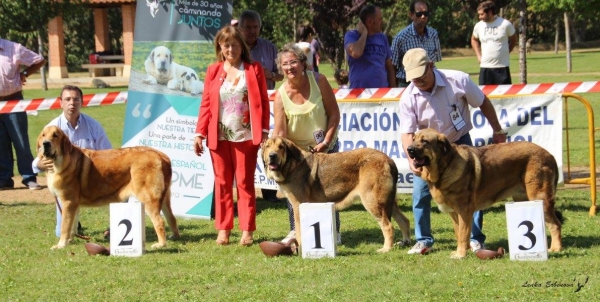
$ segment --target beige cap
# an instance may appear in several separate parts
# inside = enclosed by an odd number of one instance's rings
[[[428,56],[425,50],[421,48],[415,48],[411,49],[405,53],[402,63],[405,69],[406,73],[406,82],[410,81],[415,78],[418,78],[424,75],[427,66],[430,61]]]

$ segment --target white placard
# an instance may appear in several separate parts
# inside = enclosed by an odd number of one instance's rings
[[[506,209],[507,225],[509,245],[509,254],[511,260],[528,261],[544,261],[548,259],[548,252],[545,225],[543,207],[543,201],[514,202],[510,202],[505,204]]]
[[[125,203],[110,203],[110,256],[120,256],[139,257],[144,253],[145,245],[145,225],[144,206],[142,202],[131,202]]]
[[[303,258],[311,258],[336,257],[336,238],[334,208],[334,203],[328,202],[326,203],[301,203],[299,209],[301,236],[302,243],[301,248]]]

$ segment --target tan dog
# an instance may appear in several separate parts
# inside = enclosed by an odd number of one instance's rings
[[[421,176],[428,184],[432,195],[440,211],[449,213],[452,219],[458,244],[456,252],[452,253],[452,258],[461,258],[466,256],[471,230],[471,224],[474,212],[490,207],[497,201],[512,197],[514,201],[543,200],[546,225],[550,230],[552,239],[549,251],[561,251],[561,214],[555,210],[555,193],[559,175],[557,164],[553,156],[543,148],[535,144],[527,142],[519,142],[495,144],[477,148],[463,145],[456,145],[449,142],[445,135],[431,129],[426,129],[416,133],[413,144],[407,148],[410,158],[414,160],[415,167],[423,167]]]
[[[303,202],[335,202],[337,209],[341,209],[351,204],[356,198],[360,198],[363,205],[376,219],[382,230],[384,238],[384,246],[377,252],[387,252],[392,248],[394,240],[394,232],[391,220],[392,216],[401,229],[403,236],[402,245],[410,244],[410,228],[408,219],[401,213],[396,200],[396,187],[398,172],[395,163],[385,154],[373,149],[363,148],[347,152],[330,154],[305,152],[289,140],[281,137],[276,137],[268,139],[263,146],[262,157],[265,163],[266,176],[276,181],[294,208],[294,220],[297,240],[301,244],[299,217],[299,205]]]
[[[176,221],[170,206],[170,187],[172,171],[170,159],[163,153],[148,147],[137,147],[97,151],[79,148],[73,145],[61,129],[55,126],[48,126],[43,129],[38,138],[37,145],[39,152],[38,156],[42,159],[51,159],[54,167],[47,172],[47,181],[49,190],[63,202],[62,211],[61,236],[57,245],[51,248],[64,248],[71,240],[76,228],[76,218],[80,206],[102,206],[114,202],[126,201],[132,195],[144,203],[146,213],[151,219],[158,237],[158,243],[152,244],[153,249],[166,246],[166,239],[164,222],[160,214],[162,210],[173,233],[174,238],[179,238],[179,232]]]

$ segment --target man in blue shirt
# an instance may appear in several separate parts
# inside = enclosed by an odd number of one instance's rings
[[[69,138],[69,139],[75,146],[86,149],[101,150],[113,148],[101,124],[89,116],[81,113],[83,97],[81,89],[75,86],[67,85],[63,87],[60,98],[60,103],[63,113],[59,116],[50,122],[47,126],[58,126]],[[35,173],[52,168],[52,159],[41,160],[37,156],[31,164]],[[56,236],[60,237],[62,215],[61,214],[61,202],[57,199],[57,208],[56,213],[57,217],[56,230]]]
[[[344,38],[344,46],[348,55],[349,73],[350,88],[371,88],[396,87],[395,71],[391,59],[391,53],[387,37],[382,32],[382,23],[383,19],[381,9],[373,5],[366,5],[359,13],[360,20],[357,26],[356,30],[348,31]]]

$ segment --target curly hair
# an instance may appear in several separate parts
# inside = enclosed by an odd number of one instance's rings
[[[284,45],[281,50],[277,55],[276,61],[279,73],[283,75],[283,70],[281,64],[281,59],[284,54],[289,53],[295,55],[300,62],[304,67],[304,70],[308,69],[307,68],[307,57],[305,53],[298,47],[293,43],[289,43],[285,45]]]

